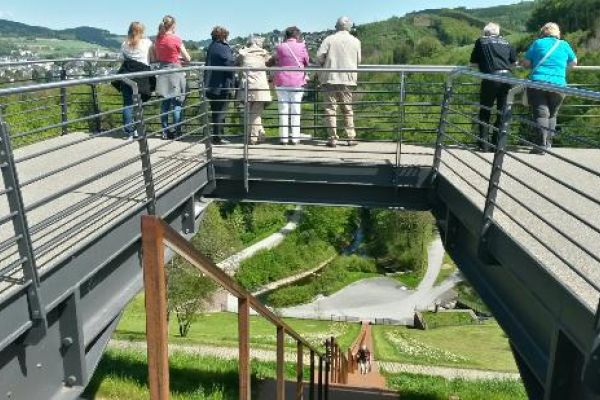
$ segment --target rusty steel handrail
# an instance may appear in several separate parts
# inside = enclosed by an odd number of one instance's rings
[[[161,219],[154,216],[146,215],[142,217],[142,245],[146,314],[146,327],[148,362],[148,375],[151,400],[164,400],[169,399],[167,295],[164,250],[166,246],[185,259],[206,276],[238,298],[239,373],[239,400],[249,400],[251,391],[249,341],[249,313],[251,308],[277,327],[277,386],[276,400],[283,400],[285,396],[284,361],[284,344],[285,334],[291,336],[297,343],[297,366],[296,399],[303,399],[303,387],[304,347],[310,351],[310,383],[309,399],[315,399],[315,358],[318,357],[320,371],[323,363],[327,366],[331,361],[245,289],[236,282],[212,261],[198,251],[183,237]],[[322,385],[319,385],[318,399],[323,398]]]

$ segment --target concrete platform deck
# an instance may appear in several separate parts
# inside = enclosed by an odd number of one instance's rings
[[[92,138],[82,132],[43,141],[15,151],[27,214],[39,267],[44,271],[52,266],[58,256],[85,244],[127,212],[144,205],[145,191],[137,142],[126,142],[116,137]],[[592,309],[597,306],[599,294],[593,283],[600,283],[600,196],[600,150],[570,149],[555,149],[555,153],[561,157],[531,155],[520,152],[510,152],[505,158],[504,168],[507,174],[502,177],[495,218],[499,224],[546,266],[549,271]],[[355,147],[348,147],[342,140],[336,149],[332,149],[319,142],[285,146],[266,144],[249,147],[250,169],[253,160],[302,161],[379,165],[432,165],[433,148],[403,144],[399,160],[396,155],[396,143],[360,143]],[[483,209],[493,154],[472,152],[455,148],[443,151],[441,174],[469,198],[479,209]],[[205,145],[194,142],[168,142],[149,138],[156,189],[160,192],[174,185],[205,163]],[[214,146],[214,157],[223,159],[243,158],[243,145]],[[0,250],[0,268],[15,261],[15,245]],[[14,235],[11,223],[0,224],[0,243]],[[5,194],[0,196],[0,218],[9,213]],[[569,165],[568,159],[585,166],[586,170]],[[523,186],[523,182],[544,195],[546,199]],[[0,292],[13,284],[6,282],[0,283]],[[41,206],[36,205],[52,196],[57,196]],[[560,208],[569,209],[576,217],[570,216]],[[61,172],[47,176],[53,169]],[[556,226],[562,232],[557,232],[549,224]],[[524,206],[532,207],[533,212],[526,210]],[[580,243],[584,250],[572,243]]]

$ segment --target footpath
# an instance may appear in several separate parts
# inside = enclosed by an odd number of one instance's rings
[[[505,379],[516,380],[520,379],[520,375],[516,373],[501,372],[482,370],[458,368],[439,367],[391,362],[378,362],[378,366],[381,371],[396,373],[408,373],[420,375],[438,376],[448,379],[454,379],[459,378],[467,380],[488,380]],[[213,357],[221,359],[238,359],[238,349],[234,347],[206,345],[193,345],[169,344],[169,352],[172,354],[182,353],[195,355],[205,357]],[[146,343],[141,341],[136,341],[116,340],[114,339],[109,342],[109,348],[116,350],[124,350],[146,352]],[[270,362],[276,361],[276,354],[275,350],[254,347],[250,349],[250,355],[252,359]],[[286,362],[294,363],[296,359],[295,349],[289,348],[285,353],[285,358]],[[305,357],[305,364],[309,364],[309,358],[307,354]]]

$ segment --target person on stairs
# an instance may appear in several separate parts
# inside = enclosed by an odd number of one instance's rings
[[[360,373],[362,375],[364,375],[371,371],[371,356],[370,352],[367,347],[366,344],[362,344],[362,345],[357,354],[357,358],[359,363]]]

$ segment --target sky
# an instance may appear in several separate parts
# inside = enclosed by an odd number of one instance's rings
[[[358,24],[381,20],[425,8],[460,7],[476,8],[520,2],[513,0],[432,0],[425,1],[403,0],[233,0],[226,1],[186,0],[35,0],[0,0],[0,18],[57,29],[87,26],[107,29],[115,34],[125,34],[130,22],[136,20],[143,22],[146,26],[149,34],[153,35],[162,17],[167,14],[173,15],[177,20],[177,31],[184,38],[190,40],[208,39],[211,28],[215,25],[224,25],[230,30],[232,37],[284,28],[291,25],[297,25],[302,31],[318,31],[333,28],[338,16],[347,15]]]

